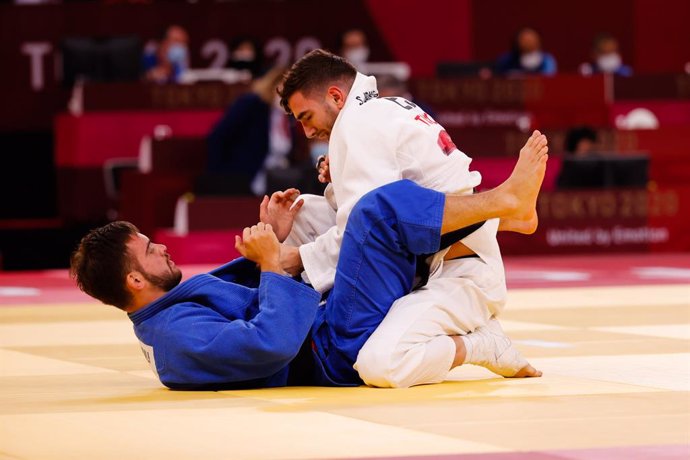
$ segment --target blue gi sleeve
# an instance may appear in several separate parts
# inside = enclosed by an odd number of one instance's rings
[[[254,262],[243,257],[240,257],[208,273],[224,281],[236,283],[249,287],[258,287],[261,273],[255,262]]]
[[[258,312],[251,318],[230,320],[212,309],[190,303],[190,308],[178,309],[178,313],[171,317],[165,329],[166,339],[157,343],[164,343],[164,362],[158,364],[159,377],[162,383],[171,388],[190,388],[249,381],[269,378],[286,367],[298,353],[311,328],[321,296],[311,288],[288,277],[265,271],[261,276],[258,294]],[[258,382],[252,386],[265,386]],[[248,307],[247,311],[257,311]]]

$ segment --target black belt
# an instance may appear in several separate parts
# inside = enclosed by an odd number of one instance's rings
[[[465,227],[445,234],[441,236],[440,249],[448,247],[468,236],[483,226],[486,221],[482,221],[482,222]],[[418,255],[416,261],[416,279],[419,279],[414,285],[413,290],[418,289],[427,284],[430,273],[430,266],[426,261],[427,258],[434,254],[425,254],[421,255]],[[467,257],[473,257],[476,255],[464,255],[448,260],[454,260]]]
[[[456,260],[474,258],[479,258],[480,256],[476,254],[470,254],[468,255],[463,255],[455,257],[448,259],[444,259],[446,262]]]

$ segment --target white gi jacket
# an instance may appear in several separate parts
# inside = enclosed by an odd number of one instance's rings
[[[403,98],[379,98],[375,78],[358,73],[344,105],[335,122],[330,137],[328,151],[333,192],[337,209],[335,225],[312,242],[301,245],[299,249],[305,272],[313,287],[323,293],[333,285],[342,238],[349,214],[356,203],[364,194],[380,186],[402,179],[409,179],[422,186],[445,193],[452,192],[470,194],[481,181],[481,174],[469,170],[471,159],[453,145],[442,126],[426,115],[423,110]],[[462,242],[488,262],[492,259],[502,264],[495,237],[497,225],[485,225]]]

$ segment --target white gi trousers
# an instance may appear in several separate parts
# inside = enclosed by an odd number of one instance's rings
[[[505,279],[501,257],[491,257],[492,248],[488,248],[486,257],[471,257],[447,261],[442,260],[448,250],[443,250],[431,257],[429,280],[425,286],[403,297],[395,302],[385,318],[360,351],[354,367],[366,384],[379,387],[402,387],[441,382],[446,378],[455,356],[456,346],[450,335],[464,335],[485,324],[492,317],[500,314],[506,302]],[[286,244],[297,246],[311,241],[334,225],[336,212],[324,197],[312,195],[302,195],[305,203],[298,214]],[[475,232],[461,241],[481,255],[481,238]],[[485,231],[496,233],[498,226],[498,219],[492,219],[484,224]]]

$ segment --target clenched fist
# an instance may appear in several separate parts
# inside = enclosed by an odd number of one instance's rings
[[[257,263],[262,271],[270,271],[279,273],[283,273],[280,264],[280,244],[270,224],[265,224],[261,222],[251,227],[247,227],[243,231],[242,237],[238,236],[235,237],[236,241],[235,247],[244,257]]]

